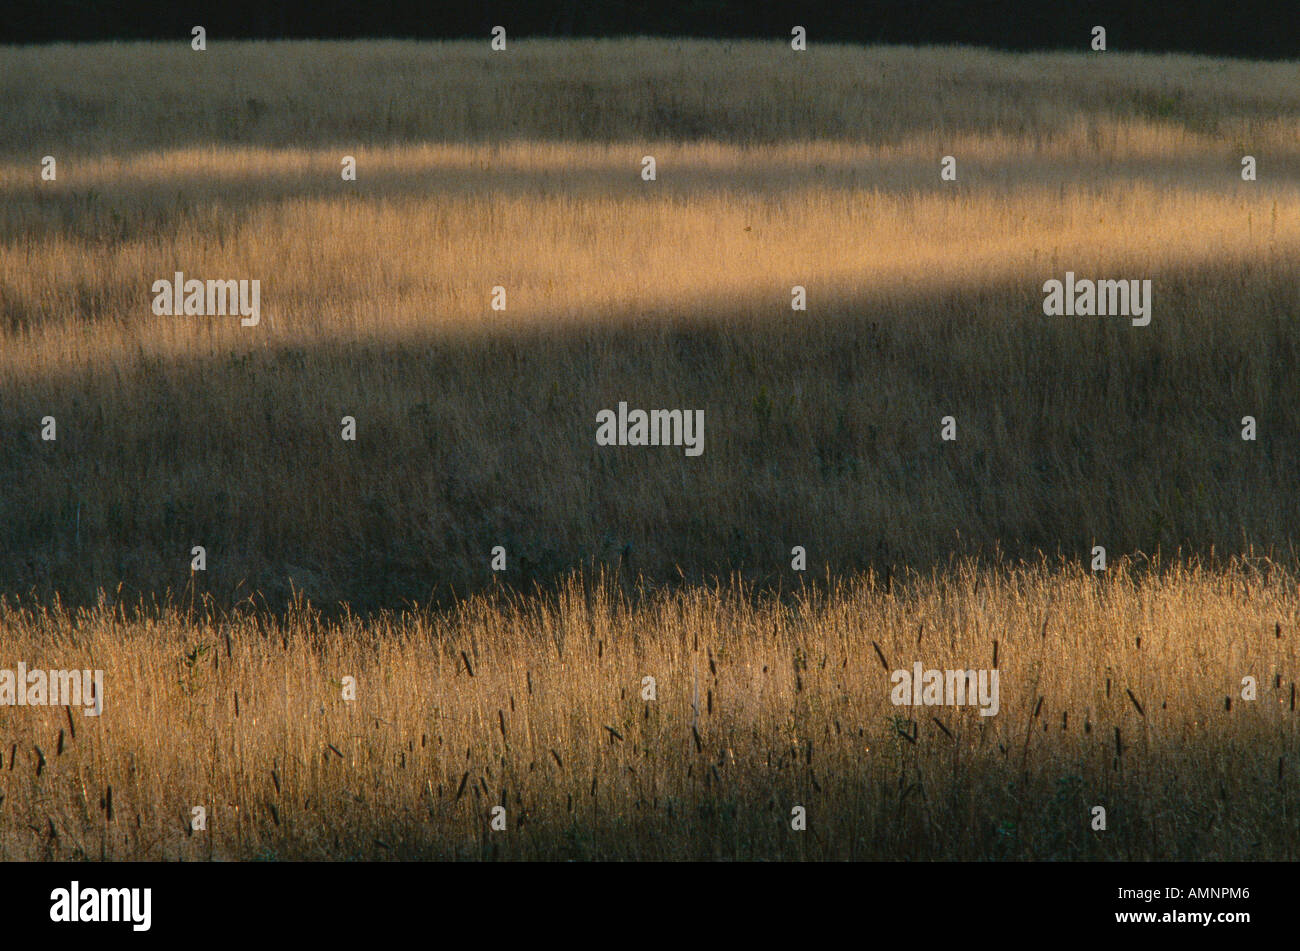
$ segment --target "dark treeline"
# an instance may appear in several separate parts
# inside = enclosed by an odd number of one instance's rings
[[[1300,4],[1295,0],[1187,0],[1163,3],[1140,0],[870,0],[813,0],[803,3],[754,0],[511,0],[507,2],[461,2],[402,0],[291,0],[281,3],[264,0],[116,0],[32,0],[0,16],[0,41],[11,43],[188,37],[191,27],[202,24],[213,42],[222,38],[485,37],[494,25],[504,25],[511,37],[660,35],[744,38],[788,37],[793,24],[806,27],[811,41],[907,44],[964,44],[1007,49],[1087,49],[1093,25],[1106,27],[1108,49],[1183,52],[1266,58],[1300,57]]]

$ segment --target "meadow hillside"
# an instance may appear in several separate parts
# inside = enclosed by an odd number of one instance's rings
[[[573,567],[615,567],[657,581],[702,581],[736,572],[759,584],[789,583],[792,547],[806,548],[810,575],[943,564],[950,555],[1087,558],[1094,544],[1111,553],[1293,556],[1297,515],[1300,103],[1293,65],[1118,54],[1009,55],[972,50],[667,41],[520,42],[497,54],[485,43],[213,43],[201,54],[183,42],[0,49],[0,591],[92,604],[101,588],[126,603],[187,590],[228,605],[255,593],[282,607],[298,589],[318,603],[370,609],[473,592],[491,584],[490,549],[507,549],[506,583],[549,582]],[[1069,270],[1081,277],[1152,280],[1152,320],[1043,316],[1043,283]],[[705,452],[595,445],[596,413],[618,406],[705,410]],[[260,279],[262,321],[153,315],[151,285],[178,272],[201,279]],[[1242,156],[1257,158],[1259,181],[1241,180]],[[956,158],[957,181],[940,181],[942,156]],[[807,311],[791,311],[792,286],[807,288]],[[194,545],[207,549],[207,570],[190,572]],[[357,181],[341,179],[342,156],[356,157]],[[343,416],[356,418],[356,442],[340,439]],[[57,180],[40,179],[44,155],[56,157]],[[641,179],[644,155],[656,157],[657,181]],[[1257,440],[1242,440],[1243,416],[1257,419]],[[940,439],[944,416],[955,418],[957,440]],[[506,310],[490,307],[493,286],[506,288]],[[41,439],[44,417],[56,418],[57,440]]]
[[[1297,859],[1296,785],[1300,355],[1300,92],[1293,65],[1115,54],[1009,55],[972,50],[662,41],[475,43],[224,43],[198,54],[185,43],[0,48],[0,669],[103,670],[102,716],[63,706],[0,706],[0,859],[630,858]],[[597,446],[597,413],[628,407],[705,411],[704,448]],[[1151,319],[1044,315],[1044,282],[1077,277],[1151,281]],[[260,318],[155,315],[153,284],[180,271],[188,278],[260,281]],[[895,703],[893,676],[915,666],[1000,676],[998,708]]]

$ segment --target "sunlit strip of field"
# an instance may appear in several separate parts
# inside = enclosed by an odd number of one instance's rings
[[[883,858],[1296,859],[1298,584],[1265,558],[1213,570],[1129,562],[1102,574],[1045,565],[984,571],[963,564],[931,577],[854,579],[776,600],[729,587],[671,592],[620,586],[613,578],[572,580],[551,597],[524,600],[474,599],[450,613],[406,612],[370,621],[323,622],[304,602],[278,623],[246,607],[221,618],[198,606],[132,613],[106,608],[76,613],[9,605],[0,614],[6,666],[103,669],[104,713],[26,706],[0,709],[1,858]],[[998,670],[1001,694],[994,716],[973,707],[891,703],[892,671],[931,668]],[[807,832],[790,827],[795,806],[806,809]],[[505,807],[505,831],[490,828],[495,806]],[[207,830],[193,829],[196,806],[203,806]],[[1096,806],[1105,808],[1105,830],[1094,828]]]
[[[565,147],[517,144],[501,148],[431,148],[361,156],[358,183],[339,181],[337,153],[179,152],[123,164],[110,159],[70,168],[49,189],[17,189],[6,207],[0,261],[5,346],[0,373],[30,379],[99,361],[126,368],[139,354],[171,358],[206,355],[262,344],[474,334],[530,324],[574,328],[622,317],[714,313],[763,324],[788,311],[791,285],[809,287],[810,320],[868,300],[883,306],[920,291],[950,295],[1006,286],[1027,319],[1037,314],[1042,282],[1067,270],[1151,274],[1233,265],[1245,275],[1293,260],[1300,251],[1300,173],[1262,183],[1241,183],[1231,157],[1198,155],[1179,161],[1055,164],[1054,158],[960,160],[958,182],[939,182],[937,155],[919,169],[917,157],[860,156],[842,145],[743,151],[727,147]],[[234,321],[184,320],[153,315],[151,286],[179,269],[195,274],[261,278],[267,326],[249,334]],[[1222,309],[1238,292],[1225,287],[1225,296],[1168,316],[1185,322]],[[638,175],[642,150],[657,156],[660,180],[645,183]],[[509,293],[505,312],[489,307],[492,286]]]

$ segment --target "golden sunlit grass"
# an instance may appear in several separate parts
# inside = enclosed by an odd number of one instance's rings
[[[623,590],[611,579],[567,582],[552,596],[517,600],[476,598],[447,613],[407,612],[372,621],[326,622],[302,603],[280,624],[242,610],[223,618],[176,609],[141,620],[105,607],[76,614],[6,607],[0,617],[5,650],[31,664],[104,669],[104,715],[32,707],[0,710],[4,823],[0,858],[878,858],[1296,859],[1297,579],[1258,559],[1222,571],[1121,564],[1105,576],[1048,565],[985,572],[966,565],[885,587],[869,576],[770,600],[733,587],[681,591]],[[893,706],[888,672],[917,662],[936,668],[999,668],[1000,711],[982,718],[975,708]],[[193,806],[207,808],[207,832],[189,832]],[[490,830],[490,809],[505,806],[508,830]],[[792,807],[807,809],[808,832],[790,829]],[[1091,830],[1094,806],[1106,808],[1106,832]],[[1240,700],[1246,676],[1258,683],[1257,700]],[[340,699],[346,675],[357,680],[355,701]],[[656,700],[642,701],[645,677],[654,677]]]
[[[100,721],[40,708],[0,709],[0,858],[640,857],[1296,858],[1294,707],[1300,393],[1300,97],[1293,66],[1168,56],[1009,55],[976,51],[631,40],[517,43],[497,57],[484,44],[330,43],[137,44],[0,50],[0,595],[22,597],[0,612],[1,665],[105,668],[108,711]],[[997,641],[1001,713],[891,706],[886,667],[990,667]],[[595,416],[618,405],[705,410],[705,453],[595,446]],[[1153,319],[1044,317],[1042,285],[1065,275],[1153,281]],[[261,281],[261,319],[153,316],[151,286],[180,270],[188,277]],[[1094,544],[1110,552],[1110,573],[1084,573]],[[207,806],[210,831],[186,835],[192,806]],[[489,807],[507,806],[509,832],[487,830]],[[788,828],[794,804],[810,810],[806,836]],[[1108,832],[1089,831],[1091,806],[1107,806]],[[39,180],[41,156],[58,159],[57,181]],[[790,310],[792,286],[807,287],[808,312]],[[1241,181],[1242,156],[1257,157],[1259,181]],[[939,181],[942,156],[957,159],[958,181]],[[807,574],[790,571],[793,546],[807,548]],[[189,571],[193,545],[207,548],[207,571]],[[358,181],[340,179],[342,156],[357,157]],[[357,442],[340,440],[341,417],[356,417]],[[495,545],[509,557],[503,576],[488,568]],[[659,700],[640,700],[644,676],[656,677]],[[656,157],[658,180],[641,180],[642,156]],[[958,420],[956,443],[938,438],[947,415]],[[358,678],[357,701],[339,698],[346,675]],[[57,418],[58,440],[40,439],[43,417]],[[507,311],[488,306],[495,285],[506,287]]]

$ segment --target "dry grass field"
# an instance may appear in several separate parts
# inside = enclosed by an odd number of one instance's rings
[[[864,579],[767,599],[737,587],[624,593],[611,583],[570,581],[545,598],[476,597],[453,611],[330,622],[303,606],[276,623],[246,612],[222,619],[184,612],[133,620],[113,611],[2,611],[5,648],[37,664],[105,669],[104,713],[97,719],[54,707],[4,710],[0,859],[1080,859],[1295,859],[1300,856],[1296,691],[1297,579],[1266,562],[1243,562],[1230,571],[1119,565],[1101,581],[1084,570],[1046,566],[983,573],[968,564],[882,588]],[[1001,685],[998,715],[983,717],[973,708],[894,706],[882,657],[894,667],[998,667]],[[189,829],[196,804],[207,808],[207,831]],[[1257,700],[1239,700],[1244,676],[1258,681]],[[793,807],[807,810],[807,832],[790,828]],[[1093,807],[1107,809],[1106,831],[1090,829]],[[356,700],[340,699],[345,676],[357,677]],[[488,827],[496,805],[506,807],[504,832]],[[656,700],[642,701],[644,677],[655,677]]]
[[[1300,89],[1293,64],[1120,54],[1016,55],[970,50],[631,40],[517,43],[495,55],[484,42],[117,44],[0,49],[0,663],[104,668],[104,717],[0,707],[0,858],[715,858],[1295,858],[1300,849],[1295,788],[1300,410]],[[891,705],[886,667],[990,668],[997,642],[1001,712]],[[705,452],[595,445],[596,413],[618,406],[704,409]],[[1152,280],[1152,319],[1043,316],[1043,282],[1078,276]],[[153,282],[188,277],[261,281],[261,318],[154,316]],[[211,829],[186,835],[190,806],[207,805]],[[507,806],[509,831],[487,829],[489,807]],[[790,831],[793,804],[808,806],[808,833]],[[1107,548],[1107,572],[1087,571],[1093,545]],[[1089,830],[1093,805],[1108,808],[1108,831]],[[791,286],[807,287],[808,311],[791,311]],[[642,677],[656,677],[659,700],[641,701]],[[1257,158],[1258,181],[1241,180],[1242,156]],[[807,548],[808,571],[791,571],[792,547]],[[340,699],[341,677],[357,677],[357,700]],[[1240,700],[1243,676],[1257,678],[1258,700]],[[956,158],[957,181],[939,180],[944,155]],[[340,439],[341,417],[356,418],[356,442]],[[507,549],[508,571],[490,570],[495,545]]]

